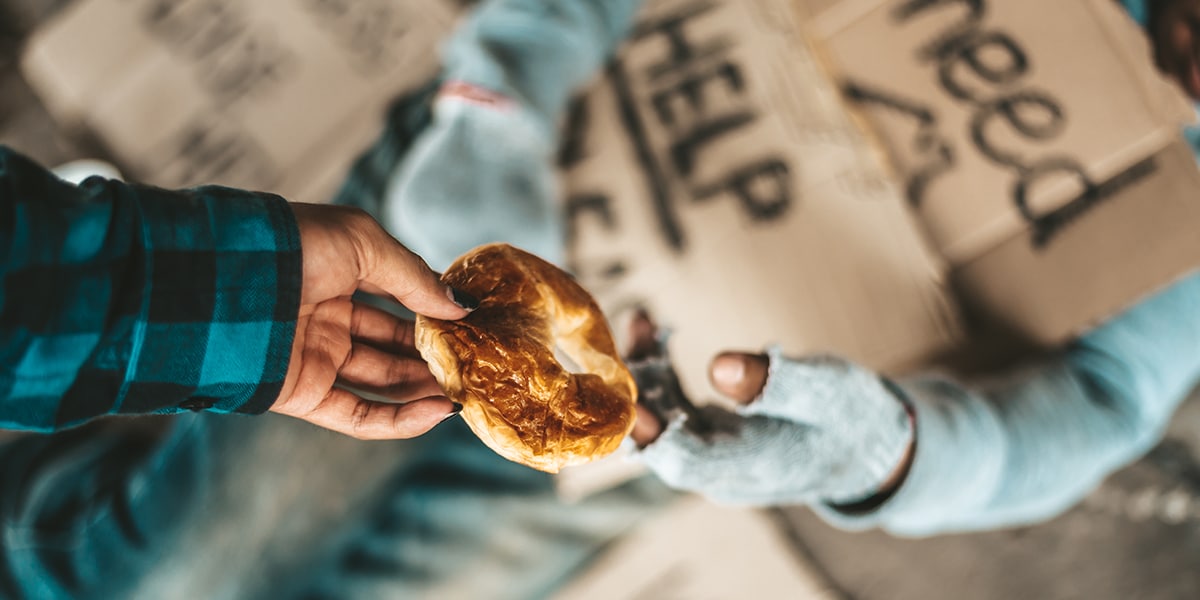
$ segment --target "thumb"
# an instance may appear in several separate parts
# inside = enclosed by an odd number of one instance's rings
[[[710,365],[710,379],[716,390],[742,405],[748,404],[760,396],[767,380],[769,361],[767,355],[726,352],[717,356]]]
[[[479,306],[479,300],[467,293],[445,285],[423,259],[391,237],[379,224],[372,220],[358,240],[362,268],[360,279],[364,290],[385,293],[418,314],[440,319],[453,320],[462,318]]]

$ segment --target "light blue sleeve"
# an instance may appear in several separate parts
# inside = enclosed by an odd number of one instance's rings
[[[976,389],[945,380],[921,379],[901,383],[916,411],[916,453],[909,474],[894,496],[872,513],[848,515],[824,505],[816,510],[831,523],[850,529],[881,527],[896,534],[918,536],[1021,525],[1048,519],[1071,507],[1112,472],[1140,457],[1159,440],[1173,413],[1200,378],[1200,275],[1192,275],[1084,336],[1060,356],[1008,377],[999,385]]]
[[[570,96],[595,75],[626,35],[643,0],[490,0],[482,4],[453,35],[442,51],[446,78],[460,80],[524,100],[526,104],[552,128],[565,110]]]

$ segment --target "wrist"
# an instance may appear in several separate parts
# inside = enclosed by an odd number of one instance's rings
[[[148,286],[140,293],[145,315],[128,394],[122,404],[122,412],[156,412],[165,397],[158,382],[172,382],[171,391],[188,396],[185,402],[176,402],[176,409],[257,414],[266,411],[275,400],[286,374],[300,301],[302,261],[296,220],[287,202],[277,196],[208,185],[179,192],[130,185],[136,196],[145,234],[144,245],[150,270]]]
[[[895,495],[905,480],[911,468],[916,448],[916,419],[915,410],[902,391],[890,381],[884,380],[885,386],[893,393],[904,408],[908,421],[909,439],[893,469],[882,481],[874,492],[860,499],[845,501],[829,501],[829,507],[846,514],[864,514],[877,509]]]
[[[840,503],[830,502],[829,507],[848,515],[863,514],[871,512],[877,509],[889,500],[897,493],[905,479],[912,465],[912,458],[915,454],[915,438],[907,448],[905,453],[896,469],[875,493],[861,500]]]

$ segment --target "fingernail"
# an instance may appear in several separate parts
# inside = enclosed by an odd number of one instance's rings
[[[742,382],[745,376],[745,365],[744,361],[735,357],[722,357],[717,360],[713,366],[711,374],[714,383],[718,385],[729,386],[737,386]]]
[[[442,419],[442,423],[443,422],[452,418],[459,415],[463,409],[463,405],[457,402],[453,402],[453,407],[450,413],[449,413]]]
[[[478,308],[480,304],[479,300],[473,296],[467,293],[452,287],[448,287],[448,296],[454,303],[465,310],[472,311]]]

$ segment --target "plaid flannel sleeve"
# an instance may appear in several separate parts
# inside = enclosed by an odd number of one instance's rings
[[[1132,18],[1140,24],[1145,26],[1148,19],[1148,5],[1147,0],[1120,0],[1120,2]]]
[[[177,192],[93,178],[78,187],[62,181],[22,156],[0,146],[0,428],[48,431],[70,426],[104,414],[167,413],[189,410],[258,413],[268,409],[280,392],[290,356],[299,307],[301,260],[298,229],[287,202],[275,196],[212,186]]]

